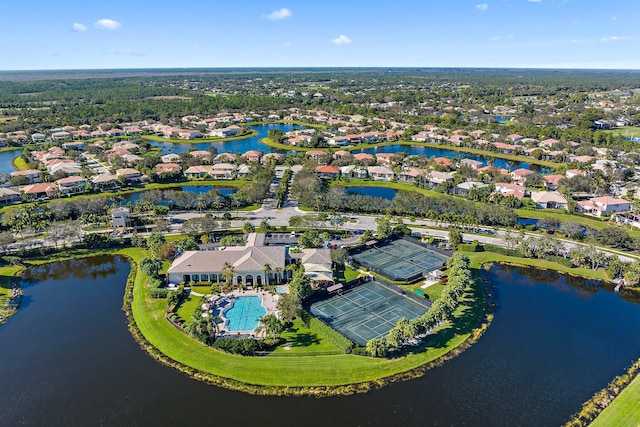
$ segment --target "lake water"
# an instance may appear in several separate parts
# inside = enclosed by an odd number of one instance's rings
[[[21,154],[21,150],[14,150],[8,151],[0,152],[0,174],[8,174],[16,170],[15,169],[10,162],[16,157]]]
[[[125,316],[121,309],[124,285],[130,266],[120,257],[98,257],[80,260],[61,262],[31,269],[23,281],[25,299],[18,313],[0,328],[0,425],[23,425],[122,425],[151,426],[163,425],[288,426],[403,426],[452,425],[487,426],[526,425],[561,425],[589,398],[640,355],[640,307],[590,281],[564,277],[552,272],[498,266],[482,274],[492,283],[497,304],[494,322],[479,342],[456,358],[416,379],[361,395],[325,398],[256,397],[207,385],[157,363],[137,346],[127,329]]]
[[[212,186],[180,186],[178,187],[174,187],[162,189],[161,191],[168,190],[174,190],[186,192],[191,192],[195,194],[202,194],[208,192],[209,190],[216,189],[222,196],[227,196],[233,193],[238,190],[238,187]],[[126,204],[130,202],[134,204],[146,191],[141,191],[137,192],[122,195],[122,199],[119,203],[122,205]],[[156,191],[155,189],[150,191]]]
[[[370,148],[354,151],[353,153],[363,152],[371,154],[405,152],[409,155],[423,155],[429,157],[465,158],[480,161],[484,166],[488,165],[489,159],[493,160],[493,165],[497,167],[512,170],[519,168],[531,169],[540,173],[549,173],[552,171],[548,168],[523,162],[510,162],[504,159],[496,158],[491,158],[486,156],[460,152],[445,149],[417,146],[409,146],[397,144],[395,145],[389,145],[380,147]]]
[[[385,198],[383,199],[392,200],[399,191],[393,188],[382,187],[364,186],[351,186],[349,187],[344,187],[346,193],[357,194],[365,196]]]
[[[299,126],[288,124],[268,124],[270,125],[251,126],[252,129],[259,133],[252,137],[243,139],[212,143],[208,142],[202,143],[177,143],[150,141],[151,145],[162,147],[162,155],[173,153],[177,154],[188,151],[193,148],[197,150],[204,150],[212,146],[216,148],[218,153],[226,152],[235,153],[243,153],[250,150],[261,150],[264,152],[283,152],[280,150],[272,149],[259,141],[268,136],[268,131],[278,129],[284,132],[299,128]]]

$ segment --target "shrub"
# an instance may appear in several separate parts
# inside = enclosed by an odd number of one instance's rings
[[[167,298],[168,294],[169,294],[169,290],[165,288],[153,288],[151,289],[150,290],[150,294],[151,298],[159,299],[166,298]]]
[[[544,256],[545,260],[555,262],[561,265],[566,267],[573,268],[574,264],[572,260],[559,256],[547,255]]]
[[[338,347],[342,352],[347,354],[350,353],[353,348],[353,342],[337,331],[329,326],[325,324],[317,318],[311,316],[309,320],[309,326],[323,338],[327,340]]]
[[[514,249],[510,249],[495,245],[489,244],[484,244],[483,246],[483,250],[486,251],[500,254],[508,256],[520,257],[522,256],[520,252],[518,250]]]

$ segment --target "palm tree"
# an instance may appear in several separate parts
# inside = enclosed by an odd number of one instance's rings
[[[283,270],[283,268],[279,266],[276,266],[274,270],[276,274],[276,283],[279,284],[280,282],[281,274]]]
[[[234,274],[235,274],[234,267],[227,262],[225,262],[223,266],[222,272],[222,276],[225,281],[230,284],[233,282]]]
[[[268,285],[269,285],[269,277],[272,270],[272,268],[270,264],[269,263],[265,263],[263,267],[263,272],[265,276],[265,284]]]

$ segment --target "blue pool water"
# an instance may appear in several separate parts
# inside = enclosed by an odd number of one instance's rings
[[[260,296],[240,296],[235,299],[232,307],[227,310],[224,315],[228,320],[228,330],[233,332],[244,331],[252,331],[258,327],[260,318],[266,314],[266,310],[262,305]]]
[[[284,286],[276,286],[276,292],[284,294],[287,293],[287,288]]]

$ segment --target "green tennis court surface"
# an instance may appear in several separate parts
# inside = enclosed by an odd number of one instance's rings
[[[448,257],[402,239],[375,245],[370,248],[351,256],[352,259],[359,264],[364,266],[373,271],[378,272],[388,278],[395,281],[407,281],[416,279],[442,267]]]
[[[376,282],[369,282],[345,292],[333,296],[326,300],[314,303],[310,308],[311,313],[353,341],[363,346],[371,339],[386,335],[396,324],[400,318],[414,319],[426,312],[430,303],[426,301],[421,304],[403,295],[399,292],[395,292]]]

